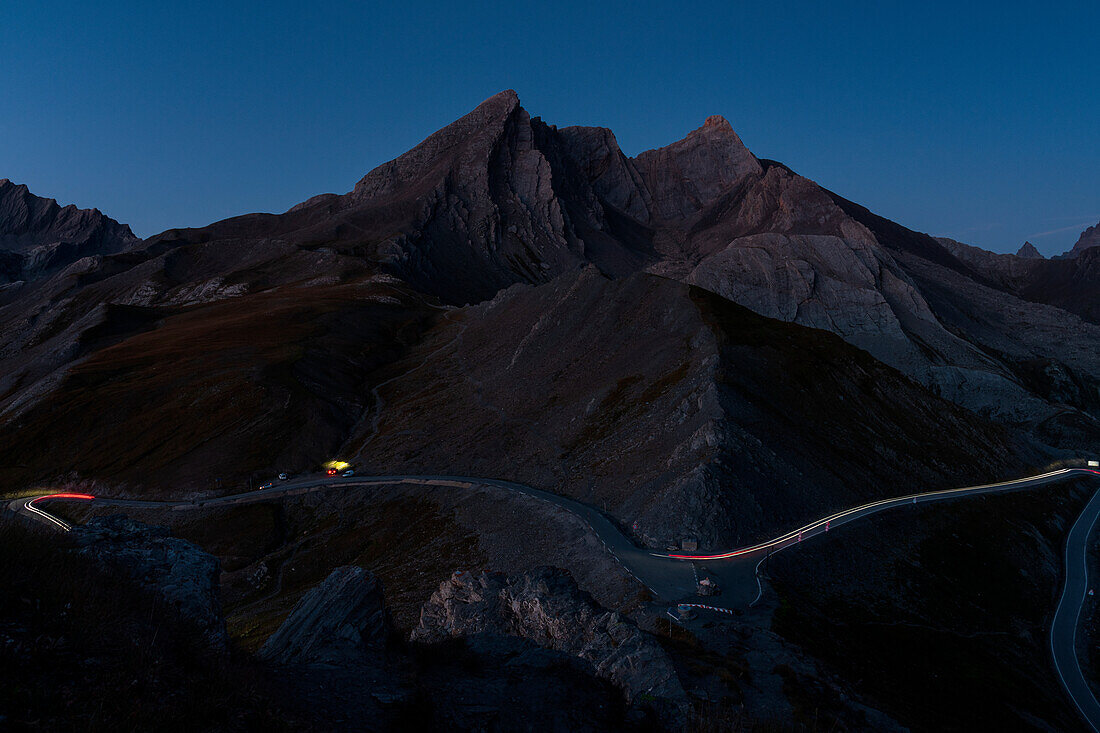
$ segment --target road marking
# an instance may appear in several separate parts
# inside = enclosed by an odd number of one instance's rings
[[[1069,589],[1071,568],[1070,549],[1070,541],[1080,522],[1088,513],[1091,505],[1100,495],[1099,491],[1090,501],[1082,513],[1071,527],[1066,540],[1065,555],[1066,580],[1051,624],[1050,645],[1055,668],[1063,687],[1084,719],[1094,731],[1100,731],[1097,727],[1097,723],[1090,718],[1068,684],[1059,662],[1059,658],[1055,645],[1055,630]],[[1100,517],[1098,511],[1086,531],[1086,540],[1084,544],[1084,552],[1081,558],[1082,571],[1084,578],[1082,597],[1077,604],[1077,610],[1074,617],[1071,639],[1071,656],[1078,676],[1096,706],[1097,702],[1081,669],[1076,646],[1077,632],[1080,625],[1080,617],[1087,594],[1088,582],[1088,565],[1087,560],[1088,544],[1087,540]]]
[[[729,559],[771,548],[784,549],[781,545],[786,542],[802,542],[803,533],[828,526],[830,523],[864,513],[869,514],[909,502],[916,503],[918,499],[924,501],[936,499],[992,492],[997,489],[1007,490],[1026,487],[1037,481],[1077,472],[1100,473],[1086,469],[1061,469],[1051,472],[1021,479],[990,484],[935,491],[880,500],[841,511],[813,522],[768,541],[718,554],[676,554],[650,553],[657,558],[692,561]]]

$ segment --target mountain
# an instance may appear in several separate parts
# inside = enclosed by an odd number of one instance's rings
[[[597,507],[643,547],[660,548],[688,541],[723,548],[773,535],[819,515],[868,500],[1022,474],[1093,447],[1100,438],[1100,247],[1067,261],[995,254],[907,229],[748,149],[726,119],[715,115],[671,145],[628,157],[605,127],[556,127],[530,115],[507,90],[363,177],[348,193],[317,195],[280,214],[252,213],[197,228],[170,229],[141,242],[106,217],[9,193],[7,224],[23,284],[0,291],[0,465],[12,490],[44,484],[86,485],[134,496],[207,496],[343,456],[364,473],[465,474],[518,480]],[[426,573],[497,562],[518,573],[531,555],[568,558],[583,590],[632,613],[645,614],[624,588],[637,588],[578,528],[553,543],[531,527],[555,515],[497,495],[442,491],[366,502],[342,495],[274,507],[227,530],[195,525],[233,567],[224,581],[241,602],[228,610],[244,639],[276,626],[304,591],[336,566],[380,559],[392,594],[440,584]],[[916,605],[890,580],[915,552],[910,581],[998,595],[997,623],[1025,632],[974,642],[990,670],[1013,683],[990,692],[969,666],[946,662],[937,671],[945,686],[1002,707],[1020,685],[1035,691],[1004,714],[1006,723],[1063,718],[1061,691],[1017,672],[1020,661],[1046,653],[1033,629],[1057,578],[1059,523],[1084,492],[1069,489],[1047,504],[1003,501],[982,514],[908,514],[862,541],[860,554],[821,559],[830,577],[854,586],[835,611],[849,633],[891,624],[891,608],[913,629],[951,629],[975,623],[965,602]],[[799,595],[818,584],[817,567],[777,566],[790,649],[767,629],[721,640],[723,678],[708,646],[704,678],[738,680],[732,694],[755,710],[829,709],[839,729],[866,729],[865,679],[904,679],[906,660],[879,656],[866,670],[845,668],[844,650],[798,635],[798,628],[829,627],[829,613]],[[899,684],[873,701],[892,715],[937,729]],[[25,279],[27,253],[58,242],[66,253]],[[254,598],[252,581],[296,559],[264,598]],[[983,518],[1012,527],[1013,543],[991,548]],[[921,642],[944,655],[956,639],[931,635]],[[690,643],[668,647],[700,664]],[[948,562],[947,545],[972,564]],[[967,570],[1001,563],[995,576]],[[846,669],[847,678],[831,677],[817,669]]]
[[[1032,259],[1045,259],[1041,253],[1028,241],[1026,241],[1021,247],[1016,254],[1017,257]]]
[[[1075,244],[1064,256],[1072,258],[1080,256],[1085,250],[1100,246],[1100,222],[1097,225],[1091,226],[1084,230]]]
[[[724,118],[714,115],[677,143],[628,158],[609,129],[589,127],[558,128],[528,114],[511,90],[496,95],[408,152],[368,173],[345,195],[319,195],[281,214],[249,214],[195,229],[172,229],[118,253],[98,252],[25,289],[17,300],[0,307],[3,336],[0,418],[12,422],[76,409],[91,436],[109,419],[124,440],[132,420],[146,421],[191,392],[187,404],[200,406],[211,381],[198,370],[142,376],[161,362],[226,364],[228,385],[246,364],[259,375],[240,382],[240,400],[255,410],[289,389],[293,401],[310,393],[299,411],[316,429],[294,440],[284,425],[291,413],[262,417],[271,427],[224,440],[174,441],[173,459],[160,452],[154,466],[165,481],[196,481],[212,460],[228,476],[279,462],[302,467],[357,439],[356,428],[374,401],[370,376],[439,328],[438,308],[489,302],[515,284],[552,287],[585,266],[617,280],[645,273],[696,286],[769,318],[831,332],[918,383],[928,392],[993,420],[1051,451],[1089,445],[1100,433],[1100,328],[1070,310],[1091,313],[1091,300],[1070,309],[1071,293],[1096,293],[1083,259],[1068,263],[996,255],[910,231],[816,185],[784,165],[754,157]],[[99,214],[46,204],[22,191],[43,215],[23,216],[26,243],[57,237],[46,232],[82,231],[75,222],[93,222],[120,244],[128,231]],[[69,470],[99,474],[118,464],[120,476],[140,469],[109,457],[86,462],[80,441],[47,452]],[[124,365],[128,386],[106,410],[93,409],[104,391],[89,388]],[[345,371],[310,378],[306,393],[289,386],[323,363],[330,348],[337,348]],[[242,351],[219,335],[235,328],[245,343],[250,329],[269,346]],[[1071,288],[1054,288],[1052,267],[1076,267]],[[306,352],[279,341],[279,332],[324,344]],[[556,311],[570,313],[582,291],[569,289]],[[377,328],[354,325],[369,312]],[[632,375],[608,373],[608,385]],[[665,486],[681,481],[675,472],[662,479]],[[465,308],[464,320],[482,311]]]
[[[1020,320],[1084,336],[1084,343],[1096,345],[1098,330],[1072,316],[1093,320],[1094,291],[1073,278],[1071,293],[1044,284],[1060,273],[998,272],[961,260],[940,242],[877,217],[778,164],[753,157],[725,119],[714,116],[680,142],[630,158],[623,154],[609,129],[577,127],[557,129],[526,113],[512,90],[498,94],[407,153],[367,174],[349,194],[316,196],[281,215],[248,215],[195,230],[171,230],[150,241],[162,245],[275,240],[367,259],[422,291],[455,305],[480,302],[515,282],[540,283],[587,262],[614,276],[644,270],[694,283],[770,316],[833,332],[958,403],[1020,425],[1062,421],[1066,399],[1036,388],[1024,363],[1047,360],[1089,391],[1100,375],[1100,362],[1082,352],[1063,359],[1023,331],[999,327],[995,313],[983,313],[976,324],[947,323],[914,280],[915,273],[932,266],[995,299],[990,308],[1020,311]],[[1071,310],[1073,315],[1042,309],[1045,303]]]
[[[138,240],[128,227],[104,215],[97,209],[79,209],[71,204],[61,208],[54,199],[41,198],[30,193],[27,187],[2,178],[0,182],[0,283],[42,278],[85,256],[117,253],[136,244]]]
[[[996,254],[946,238],[937,238],[938,242],[979,276],[977,280],[1020,300],[1039,305],[1050,305],[1077,316],[1089,324],[1100,324],[1100,292],[1095,286],[1098,275],[1097,267],[1100,257],[1095,248],[1086,248],[1077,257],[1057,256],[1050,259],[1023,255]]]

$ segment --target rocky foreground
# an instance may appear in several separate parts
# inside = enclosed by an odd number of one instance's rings
[[[608,680],[621,690],[632,707],[656,699],[672,707],[676,717],[684,721],[688,708],[687,698],[669,658],[657,641],[619,613],[600,607],[589,595],[580,591],[569,572],[556,568],[540,568],[513,578],[499,573],[473,573],[458,571],[435,592],[422,609],[420,622],[410,635],[413,641],[436,643],[455,638],[471,638],[484,646],[486,637],[505,635],[519,637],[589,662],[597,676]]]
[[[222,614],[220,584],[220,564],[218,559],[191,543],[172,536],[167,528],[146,525],[120,514],[94,519],[73,529],[78,548],[78,553],[132,578],[146,591],[157,595],[186,623],[195,626],[212,649],[222,651],[229,647],[225,621]]]
[[[476,655],[495,659],[504,666],[514,664],[518,649],[524,665],[539,657],[549,661],[564,654],[575,668],[611,683],[622,694],[637,723],[656,715],[665,727],[677,730],[686,726],[690,705],[670,660],[656,639],[619,614],[601,607],[579,589],[567,570],[542,568],[513,577],[497,573],[456,571],[424,605],[419,625],[410,633],[412,642],[437,646],[449,641],[462,641]],[[379,581],[368,571],[355,567],[341,567],[303,597],[260,651],[260,658],[283,665],[351,669],[392,665],[395,660],[386,658],[386,641],[395,632],[387,620]],[[492,705],[491,699],[482,699],[481,706]]]

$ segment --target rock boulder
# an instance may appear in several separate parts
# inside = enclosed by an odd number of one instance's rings
[[[653,700],[663,701],[674,719],[683,719],[687,709],[687,699],[670,659],[657,641],[619,613],[601,607],[586,593],[580,590],[569,573],[561,569],[544,567],[513,576],[489,572],[473,573],[457,571],[448,579],[422,608],[420,622],[411,635],[412,641],[439,642],[449,638],[505,635],[522,637],[544,647],[568,653],[591,664],[596,675],[611,682],[622,691],[631,705]]]
[[[385,655],[386,642],[391,630],[390,622],[383,604],[382,584],[372,573],[359,567],[348,566],[335,569],[325,580],[302,597],[284,622],[262,647],[259,656],[270,661],[289,665],[338,666],[381,662]]]
[[[218,559],[190,542],[171,536],[167,528],[147,525],[120,514],[93,519],[83,526],[74,527],[73,533],[78,544],[80,554],[88,556],[109,567],[119,569],[135,578],[142,587],[158,593],[179,615],[181,619],[195,625],[212,648],[222,650],[227,649],[227,634],[221,607],[219,578],[220,564]]]

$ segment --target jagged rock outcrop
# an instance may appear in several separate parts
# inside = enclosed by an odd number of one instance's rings
[[[73,532],[81,554],[94,558],[98,562],[132,576],[144,588],[161,596],[178,614],[182,620],[195,626],[213,649],[223,650],[227,648],[228,640],[220,599],[220,564],[218,559],[190,542],[171,536],[167,528],[147,525],[120,514],[92,519],[84,525],[74,527]]]
[[[335,667],[366,664],[377,666],[384,662],[387,640],[392,630],[384,605],[381,583],[374,574],[360,567],[348,566],[335,569],[323,582],[306,593],[299,601],[286,619],[260,650],[259,657],[284,665],[311,665]]]
[[[1045,259],[1045,257],[1037,250],[1033,244],[1026,240],[1025,242],[1016,253],[1017,257],[1032,259]]]
[[[476,637],[480,635],[505,635],[523,637],[541,646],[564,652],[591,663],[597,676],[610,681],[622,690],[629,702],[640,704],[643,698],[657,698],[669,704],[681,720],[686,713],[687,698],[670,660],[658,642],[619,613],[602,608],[586,593],[580,591],[567,571],[555,568],[539,568],[517,576],[508,576],[498,573],[456,571],[422,608],[420,622],[410,635],[413,641],[432,643],[455,637]]]
[[[1083,231],[1074,245],[1064,256],[1071,258],[1077,257],[1083,252],[1088,249],[1100,246],[1100,222],[1096,225],[1090,226]]]
[[[606,203],[640,222],[649,222],[654,216],[653,198],[634,160],[628,157],[622,152],[612,131],[606,128],[581,126],[569,126],[557,131],[564,153],[571,161],[579,173],[589,181],[595,193]]]
[[[104,215],[97,209],[79,209],[73,205],[60,207],[54,199],[41,198],[30,193],[27,187],[2,178],[0,182],[0,282],[37,279],[59,270],[83,257],[116,253],[134,245],[139,241],[128,227]]]

